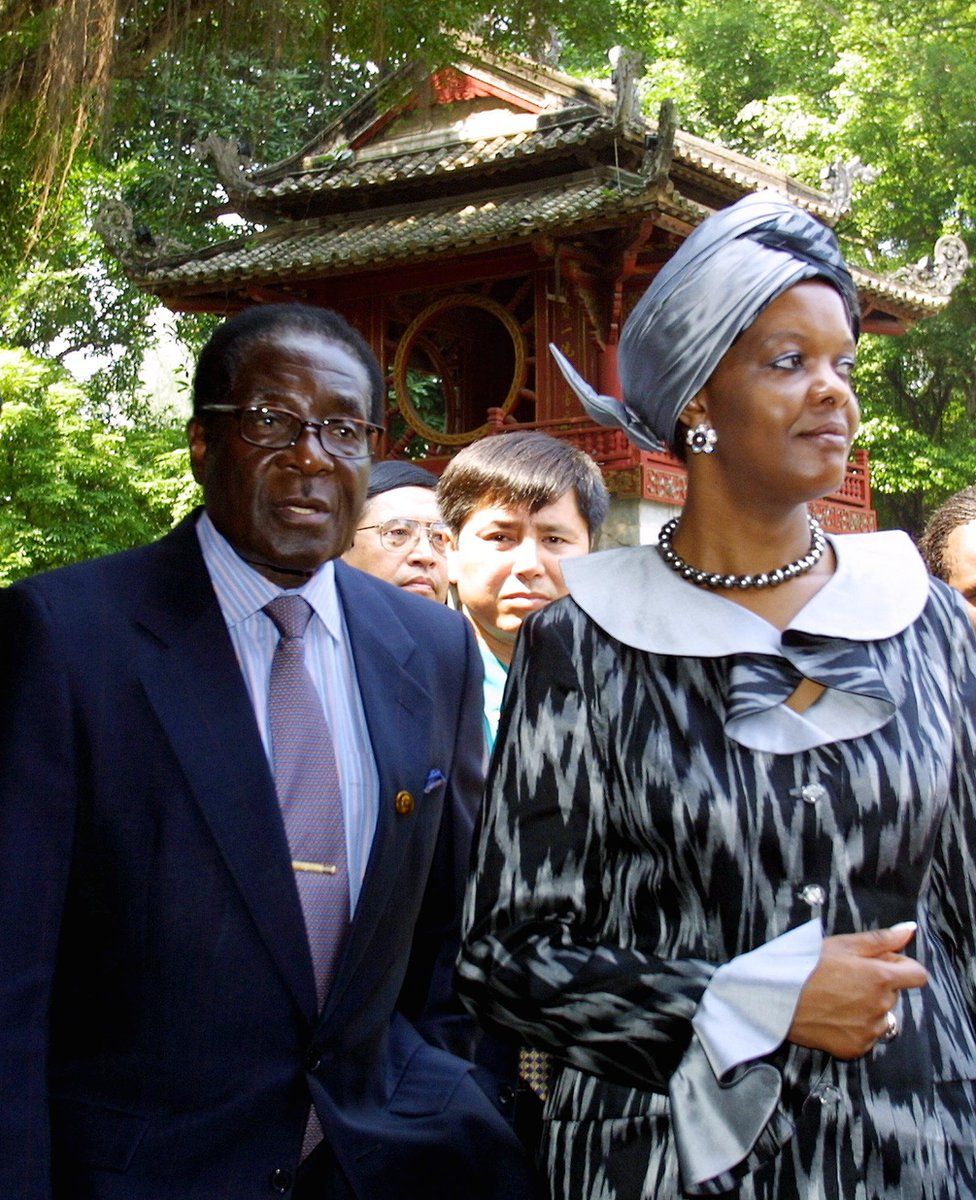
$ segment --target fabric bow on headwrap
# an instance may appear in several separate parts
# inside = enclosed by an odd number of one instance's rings
[[[838,290],[846,305],[855,339],[859,333],[858,294],[832,231],[809,214],[771,193],[751,194],[708,218],[694,230],[660,271],[625,323],[620,340],[618,365],[624,400],[598,395],[553,345],[551,353],[588,414],[598,423],[622,429],[630,440],[643,449],[660,450],[665,443],[673,444],[678,417],[711,376],[728,348],[770,302],[797,282],[822,277]]]

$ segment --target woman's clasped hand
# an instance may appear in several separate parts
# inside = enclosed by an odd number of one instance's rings
[[[929,974],[917,961],[902,953],[917,931],[915,922],[906,922],[888,928],[828,937],[824,941],[820,960],[801,991],[787,1040],[797,1045],[823,1050],[840,1059],[853,1059],[871,1051],[879,1041],[887,1040],[890,1032],[888,1014],[896,1011],[900,992],[906,989],[925,987]]]

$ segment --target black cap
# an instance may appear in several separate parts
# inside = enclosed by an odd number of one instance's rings
[[[367,499],[390,490],[403,487],[418,487],[436,489],[438,482],[437,476],[411,462],[402,460],[386,460],[372,465],[367,491]]]

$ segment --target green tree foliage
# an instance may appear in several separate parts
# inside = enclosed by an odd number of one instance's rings
[[[136,379],[145,349],[155,337],[147,298],[133,289],[91,231],[91,215],[104,194],[119,194],[133,207],[144,234],[199,245],[227,235],[217,222],[227,207],[212,170],[193,150],[212,131],[248,146],[256,162],[271,162],[293,151],[389,66],[422,53],[433,66],[445,57],[446,29],[472,29],[493,45],[540,52],[558,29],[564,69],[605,73],[608,46],[624,43],[644,52],[647,111],[674,97],[682,126],[820,186],[825,165],[857,156],[880,173],[861,185],[838,230],[852,260],[885,272],[923,258],[943,231],[972,238],[976,195],[976,3],[972,0],[615,0],[497,0],[487,7],[460,0],[440,4],[288,0],[180,0],[17,0],[0,14],[0,340],[58,361],[78,350],[103,364],[86,389],[87,414],[125,444],[141,420]],[[883,522],[917,529],[929,506],[976,477],[974,371],[976,359],[976,280],[967,280],[943,316],[924,322],[904,338],[864,338],[858,385],[866,418],[863,442],[872,450],[876,499]],[[198,345],[210,326],[204,318],[182,318],[187,343]],[[96,427],[75,426],[78,438],[92,448]]]
[[[652,0],[628,7],[626,37],[646,54],[648,111],[668,96],[678,100],[680,125],[822,187],[821,171],[835,159],[860,160],[878,170],[875,179],[857,184],[853,206],[837,227],[850,260],[885,273],[930,255],[936,238],[943,233],[963,235],[976,258],[976,122],[972,119],[976,82],[976,4],[967,0]],[[918,531],[927,511],[952,491],[976,480],[976,377],[976,281],[970,276],[958,289],[947,311],[900,338],[865,337],[861,346],[858,387],[866,419],[861,441],[872,451],[876,503],[883,523]]]
[[[105,420],[79,385],[58,365],[36,359],[22,350],[0,350],[0,585],[34,572],[148,541],[165,532],[195,501],[195,488],[188,474],[184,434],[176,421],[141,412],[138,421]]]
[[[18,232],[27,234],[27,243],[43,232],[43,217],[56,207],[76,156],[118,126],[113,85],[130,81],[151,95],[169,60],[181,63],[188,77],[194,66],[204,65],[204,72],[233,74],[235,60],[248,59],[263,79],[264,104],[277,110],[277,83],[289,71],[320,78],[317,101],[327,103],[335,97],[334,76],[348,73],[350,63],[384,65],[421,52],[437,63],[451,30],[475,30],[490,43],[540,51],[555,26],[573,40],[591,43],[613,26],[617,0],[499,0],[487,5],[469,0],[441,0],[436,6],[417,0],[399,0],[395,7],[379,0],[186,0],[12,0],[0,8],[0,161],[15,162]]]
[[[94,370],[89,390],[107,404],[112,395],[126,398],[124,404],[137,392],[140,364],[157,335],[149,320],[156,302],[130,285],[92,227],[92,213],[106,195],[126,190],[126,170],[108,171],[90,162],[79,162],[68,182],[50,235],[37,242],[29,258],[11,273],[0,302],[0,332],[5,343],[23,347],[59,363],[78,354],[101,368]]]
[[[976,419],[976,280],[970,274],[959,287],[948,310],[918,326],[902,338],[869,338],[860,356],[858,374],[863,420],[859,442],[871,452],[874,482],[880,511],[893,523],[918,533],[930,512],[950,494],[976,481],[976,451],[973,444]]]

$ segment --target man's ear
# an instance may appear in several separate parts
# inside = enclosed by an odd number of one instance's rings
[[[678,423],[686,428],[692,428],[708,420],[708,398],[706,389],[702,388],[687,404],[678,417]]]
[[[187,432],[191,469],[194,480],[199,484],[203,485],[205,478],[208,447],[206,430],[204,425],[197,417],[191,417],[187,424]]]
[[[448,571],[448,580],[450,584],[456,585],[458,581],[458,553],[456,537],[453,536],[447,548],[446,555]]]

